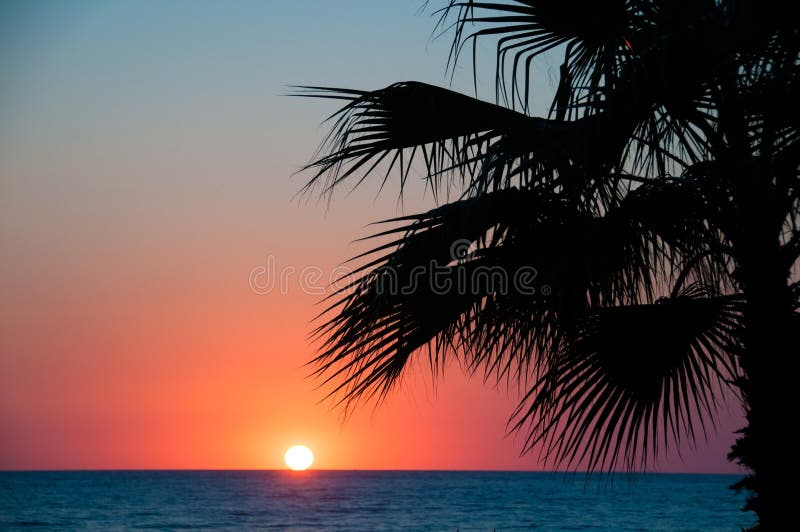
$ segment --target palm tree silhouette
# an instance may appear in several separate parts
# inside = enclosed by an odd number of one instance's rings
[[[305,190],[328,193],[345,181],[357,183],[380,170],[384,184],[395,169],[403,186],[413,164],[423,164],[431,190],[460,190],[459,199],[420,214],[394,219],[380,237],[394,239],[363,255],[358,279],[335,293],[316,334],[322,340],[317,372],[345,406],[386,395],[413,356],[427,356],[435,372],[452,355],[488,378],[517,380],[523,396],[509,426],[526,432],[525,451],[537,446],[552,465],[603,471],[644,467],[663,448],[706,431],[725,388],[732,390],[744,405],[748,424],[729,456],[752,471],[737,487],[753,490],[746,508],[756,512],[761,530],[772,530],[795,520],[790,497],[798,471],[792,442],[783,427],[797,411],[796,377],[798,284],[790,276],[800,249],[798,222],[798,101],[798,21],[783,3],[751,0],[657,0],[571,1],[519,0],[507,3],[455,1],[440,11],[439,27],[455,33],[449,64],[478,39],[495,39],[497,59],[497,105],[419,82],[402,82],[374,91],[304,86],[299,94],[344,100],[329,136],[309,169],[314,173]],[[529,116],[531,63],[547,50],[563,54],[560,79],[548,118]],[[480,271],[514,272],[533,266],[537,285],[473,283],[465,287],[457,282]],[[436,266],[438,283],[419,282],[419,272]]]

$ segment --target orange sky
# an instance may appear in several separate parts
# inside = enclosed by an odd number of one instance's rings
[[[376,186],[336,198],[327,212],[324,203],[291,201],[305,178],[289,176],[310,157],[324,131],[317,124],[334,109],[328,103],[284,98],[285,83],[321,83],[372,88],[411,78],[442,84],[447,45],[429,43],[433,20],[400,3],[352,2],[351,11],[313,2],[243,3],[224,9],[212,2],[120,5],[87,1],[68,7],[53,2],[0,14],[0,137],[0,469],[147,468],[281,468],[285,449],[296,442],[312,447],[318,468],[459,469],[539,469],[535,456],[518,457],[521,441],[504,437],[506,418],[515,405],[514,395],[466,379],[453,364],[435,392],[422,364],[380,409],[363,408],[344,424],[303,366],[314,354],[306,338],[319,296],[304,294],[293,276],[287,293],[255,294],[247,282],[252,271],[274,256],[278,268],[316,266],[326,273],[361,248],[347,243],[365,233],[366,223],[431,206],[430,198],[415,189],[400,209],[394,188],[375,200]],[[721,414],[719,436],[680,459],[670,454],[663,469],[689,471],[736,471],[724,457],[741,420],[737,406]],[[350,24],[361,28],[359,37],[345,30]]]

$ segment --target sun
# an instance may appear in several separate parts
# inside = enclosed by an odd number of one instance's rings
[[[289,468],[296,471],[300,471],[308,469],[312,464],[314,459],[313,454],[309,448],[303,445],[295,445],[288,449],[285,454],[285,462]]]

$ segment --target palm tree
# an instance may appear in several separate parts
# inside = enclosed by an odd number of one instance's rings
[[[427,212],[395,219],[377,236],[390,241],[363,255],[358,279],[335,294],[316,333],[321,339],[317,371],[342,403],[349,406],[387,394],[412,358],[426,355],[435,372],[451,357],[459,357],[470,371],[519,383],[522,398],[509,426],[526,434],[524,451],[536,447],[555,466],[605,471],[643,467],[666,447],[705,432],[727,389],[743,402],[748,422],[729,456],[751,471],[737,487],[753,491],[746,508],[755,511],[762,531],[793,521],[790,497],[798,469],[784,425],[797,417],[796,373],[799,285],[792,282],[792,269],[800,252],[798,227],[798,101],[800,35],[796,18],[784,3],[752,0],[592,0],[484,2],[454,1],[440,11],[439,26],[455,33],[449,64],[478,39],[495,39],[497,59],[497,105],[424,83],[402,82],[376,91],[307,87],[300,94],[343,100],[332,130],[310,170],[314,173],[306,189],[329,193],[345,182],[358,183],[379,170],[384,183],[396,170],[402,187],[413,163],[424,167],[431,190],[460,190],[459,198]],[[546,52],[563,55],[559,82],[548,117],[530,116],[531,64]],[[535,284],[478,282],[464,289],[457,281],[480,271],[515,271],[535,267]],[[437,283],[419,283],[419,270],[437,267]],[[388,274],[394,286],[415,286],[414,290],[385,289]],[[454,255],[454,242],[466,245]]]

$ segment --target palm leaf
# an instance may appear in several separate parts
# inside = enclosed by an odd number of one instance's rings
[[[383,162],[385,169],[382,187],[394,168],[399,166],[401,191],[413,162],[421,157],[434,193],[441,186],[441,177],[447,173],[460,177],[465,196],[516,186],[530,188],[540,184],[547,189],[564,188],[576,198],[583,197],[589,205],[595,198],[583,188],[588,187],[598,193],[609,194],[609,181],[598,190],[597,185],[619,161],[627,135],[625,121],[615,125],[604,116],[592,116],[572,122],[534,118],[445,89],[417,82],[404,82],[371,92],[329,88],[312,88],[302,95],[342,99],[347,102],[333,117],[336,121],[320,150],[321,155],[305,168],[314,172],[305,190],[310,190],[322,183],[324,193],[328,193],[358,172],[362,174],[354,186],[358,185]]]
[[[399,166],[401,185],[405,184],[412,162],[421,155],[429,178],[437,190],[439,177],[450,171],[458,171],[462,177],[475,171],[475,163],[488,154],[492,140],[505,135],[542,137],[556,127],[548,120],[534,118],[445,89],[418,82],[403,82],[372,92],[310,86],[303,96],[338,98],[347,102],[332,118],[335,122],[320,151],[325,153],[305,168],[315,172],[306,188],[311,189],[324,179],[324,192],[328,192],[361,169],[364,177],[383,162],[388,164],[384,177],[384,182],[394,167]]]
[[[697,426],[705,433],[707,423],[712,422],[719,388],[735,380],[739,373],[737,359],[740,348],[742,296],[720,296],[694,285],[676,295],[653,304],[622,306],[600,309],[588,315],[574,341],[564,346],[541,380],[530,388],[514,415],[513,429],[528,431],[525,449],[542,446],[546,459],[557,465],[609,471],[642,467],[663,448],[686,437],[693,441]]]
[[[362,276],[331,295],[332,303],[322,314],[330,316],[314,333],[324,341],[316,362],[328,381],[338,379],[332,394],[339,394],[345,402],[365,396],[385,394],[400,375],[411,354],[427,345],[434,344],[432,367],[437,370],[445,351],[461,356],[472,372],[481,368],[498,379],[513,373],[520,382],[532,378],[544,357],[559,350],[564,335],[572,335],[585,315],[593,309],[652,298],[665,269],[656,259],[658,252],[636,226],[620,216],[593,217],[579,211],[558,195],[543,195],[536,191],[507,189],[448,204],[425,213],[392,220],[403,224],[379,233],[375,237],[396,237],[355,259],[365,261],[354,273]],[[527,269],[534,273],[536,287],[516,285],[517,274]],[[488,282],[495,272],[506,282],[501,287]],[[454,253],[454,242],[470,252],[462,257]],[[440,272],[437,287],[430,281],[433,270]],[[547,285],[547,295],[535,289]]]
[[[531,61],[541,54],[558,47],[563,47],[566,51],[560,89],[556,98],[566,94],[566,101],[554,101],[566,114],[566,109],[576,103],[576,87],[591,87],[596,91],[603,75],[609,76],[615,72],[618,55],[630,45],[626,38],[632,14],[624,1],[596,2],[589,0],[576,0],[565,2],[538,1],[492,2],[458,1],[453,0],[442,12],[438,27],[448,28],[448,16],[455,11],[454,36],[449,62],[453,67],[465,45],[472,43],[474,49],[478,39],[484,37],[497,37],[497,64],[496,77],[497,93],[513,108],[519,103],[524,111],[528,110],[531,82],[529,73]],[[475,31],[468,33],[467,26],[478,27]],[[507,83],[506,72],[510,67],[511,73]]]

